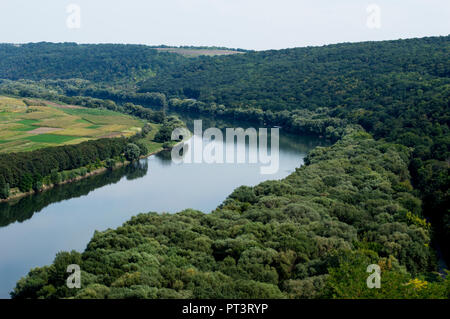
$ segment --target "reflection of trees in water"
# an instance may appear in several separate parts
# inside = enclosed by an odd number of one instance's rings
[[[295,135],[290,133],[284,132],[280,128],[280,147],[284,149],[288,149],[298,151],[302,153],[308,153],[312,149],[318,146],[329,146],[333,143],[325,139],[320,139],[316,136],[300,135]]]
[[[10,203],[0,203],[0,228],[17,221],[22,222],[32,217],[34,213],[39,212],[46,207],[51,204],[65,200],[80,197],[86,195],[92,191],[103,186],[119,182],[124,175],[129,180],[140,178],[146,175],[148,168],[147,161],[141,161],[114,170],[110,170],[102,174],[92,176],[79,181],[58,186],[44,192],[21,198],[18,202]]]
[[[147,174],[148,168],[148,162],[147,159],[131,163],[127,168],[130,170],[126,173],[126,179],[128,180],[132,180],[137,179],[143,177]]]
[[[161,160],[161,164],[167,166],[171,165],[172,159],[171,155],[171,151],[162,151],[158,153],[157,152],[156,157]]]

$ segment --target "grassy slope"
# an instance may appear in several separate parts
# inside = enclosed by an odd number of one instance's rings
[[[142,121],[126,115],[106,110],[95,109],[59,107],[53,103],[34,103],[46,105],[27,106],[21,99],[0,96],[0,152],[10,152],[29,151],[45,147],[79,143],[88,140],[102,137],[131,136],[143,126]]]
[[[163,143],[160,143],[153,141],[156,134],[159,130],[161,126],[161,124],[149,123],[149,124],[152,128],[152,129],[148,134],[147,136],[139,140],[139,142],[143,144],[147,147],[148,151],[148,152],[147,156],[156,152],[160,151],[163,147],[162,148]]]

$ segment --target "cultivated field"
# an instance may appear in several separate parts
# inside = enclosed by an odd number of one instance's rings
[[[233,50],[217,49],[210,49],[206,48],[204,49],[186,48],[164,47],[162,48],[157,48],[155,49],[162,52],[166,52],[177,53],[187,57],[195,57],[204,55],[208,56],[229,55],[238,54],[242,54],[243,52]]]
[[[130,136],[139,131],[143,124],[141,120],[119,113],[107,110],[83,108],[78,106],[60,105],[52,102],[23,99],[0,96],[0,152],[13,152],[28,151],[49,146],[56,146],[66,144],[74,144],[91,139],[107,137]]]

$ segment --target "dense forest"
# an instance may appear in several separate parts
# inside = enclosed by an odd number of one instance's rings
[[[127,143],[127,138],[104,138],[101,139],[83,142],[75,145],[68,145],[56,147],[50,147],[29,152],[0,154],[0,174],[2,179],[11,187],[18,187],[25,192],[31,190],[34,184],[42,182],[44,176],[50,176],[56,172],[76,169],[96,162],[117,157],[123,154]],[[57,176],[53,178],[56,183],[59,177]]]
[[[344,137],[332,147],[316,149],[309,154],[306,164],[284,180],[265,182],[255,187],[241,187],[235,190],[219,208],[210,214],[189,210],[174,214],[140,214],[115,230],[96,232],[83,253],[74,252],[57,254],[53,265],[35,269],[18,282],[12,296],[16,298],[268,298],[399,298],[448,298],[450,278],[444,279],[432,271],[436,265],[433,251],[430,247],[430,226],[420,215],[421,209],[420,200],[413,195],[409,182],[408,161],[410,150],[403,146],[376,141],[362,130],[348,128]],[[383,269],[383,284],[381,289],[366,289],[366,266],[371,263],[379,263]],[[66,266],[75,263],[82,268],[82,290],[68,289],[65,284]]]
[[[107,82],[121,81],[128,82],[146,78],[166,69],[168,65],[175,64],[180,60],[185,60],[181,56],[157,51],[156,49],[141,45],[119,45],[111,44],[97,45],[69,43],[58,44],[42,42],[18,45],[6,44],[0,44],[0,77],[13,80],[24,79],[40,80],[45,79],[57,79],[80,78],[94,81]]]
[[[116,230],[96,233],[84,253],[60,253],[52,266],[35,269],[18,284],[12,296],[19,297],[141,297],[248,297],[448,297],[449,286],[436,275],[436,258],[432,246],[438,242],[448,261],[450,254],[447,244],[450,240],[449,183],[450,36],[406,40],[360,43],[255,52],[215,57],[204,56],[188,58],[142,46],[54,44],[0,45],[0,93],[60,100],[67,103],[105,107],[165,123],[167,133],[171,126],[166,123],[166,109],[233,118],[269,126],[277,125],[292,133],[314,133],[336,141],[331,148],[318,148],[309,154],[307,164],[283,181],[267,182],[252,188],[240,187],[215,211],[208,215],[188,210],[175,215],[140,215]],[[363,289],[364,266],[370,261],[380,263],[390,285],[379,291]],[[66,289],[62,281],[66,263],[79,263],[85,272],[84,289],[77,292]]]

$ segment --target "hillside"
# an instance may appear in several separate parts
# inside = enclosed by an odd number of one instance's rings
[[[125,45],[105,44],[99,45],[68,43],[50,43],[42,42],[17,45],[7,44],[0,44],[0,78],[15,80],[22,79],[30,79],[34,80],[79,78],[102,82],[131,82],[152,76],[169,65],[182,62],[185,58],[181,55],[159,52],[156,49],[141,45]]]
[[[312,47],[254,52],[232,56],[202,57],[184,64],[181,69],[166,69],[142,84],[141,91],[155,91],[178,97],[194,98],[206,102],[213,102],[230,107],[257,107],[268,110],[316,109],[320,107],[332,108],[341,106],[353,109],[360,107],[358,101],[372,99],[372,103],[365,107],[374,107],[390,94],[409,93],[415,95],[417,89],[434,89],[427,86],[427,82],[433,80],[445,84],[450,74],[450,63],[448,59],[450,52],[450,37],[428,38],[375,42],[347,43],[317,47]]]

